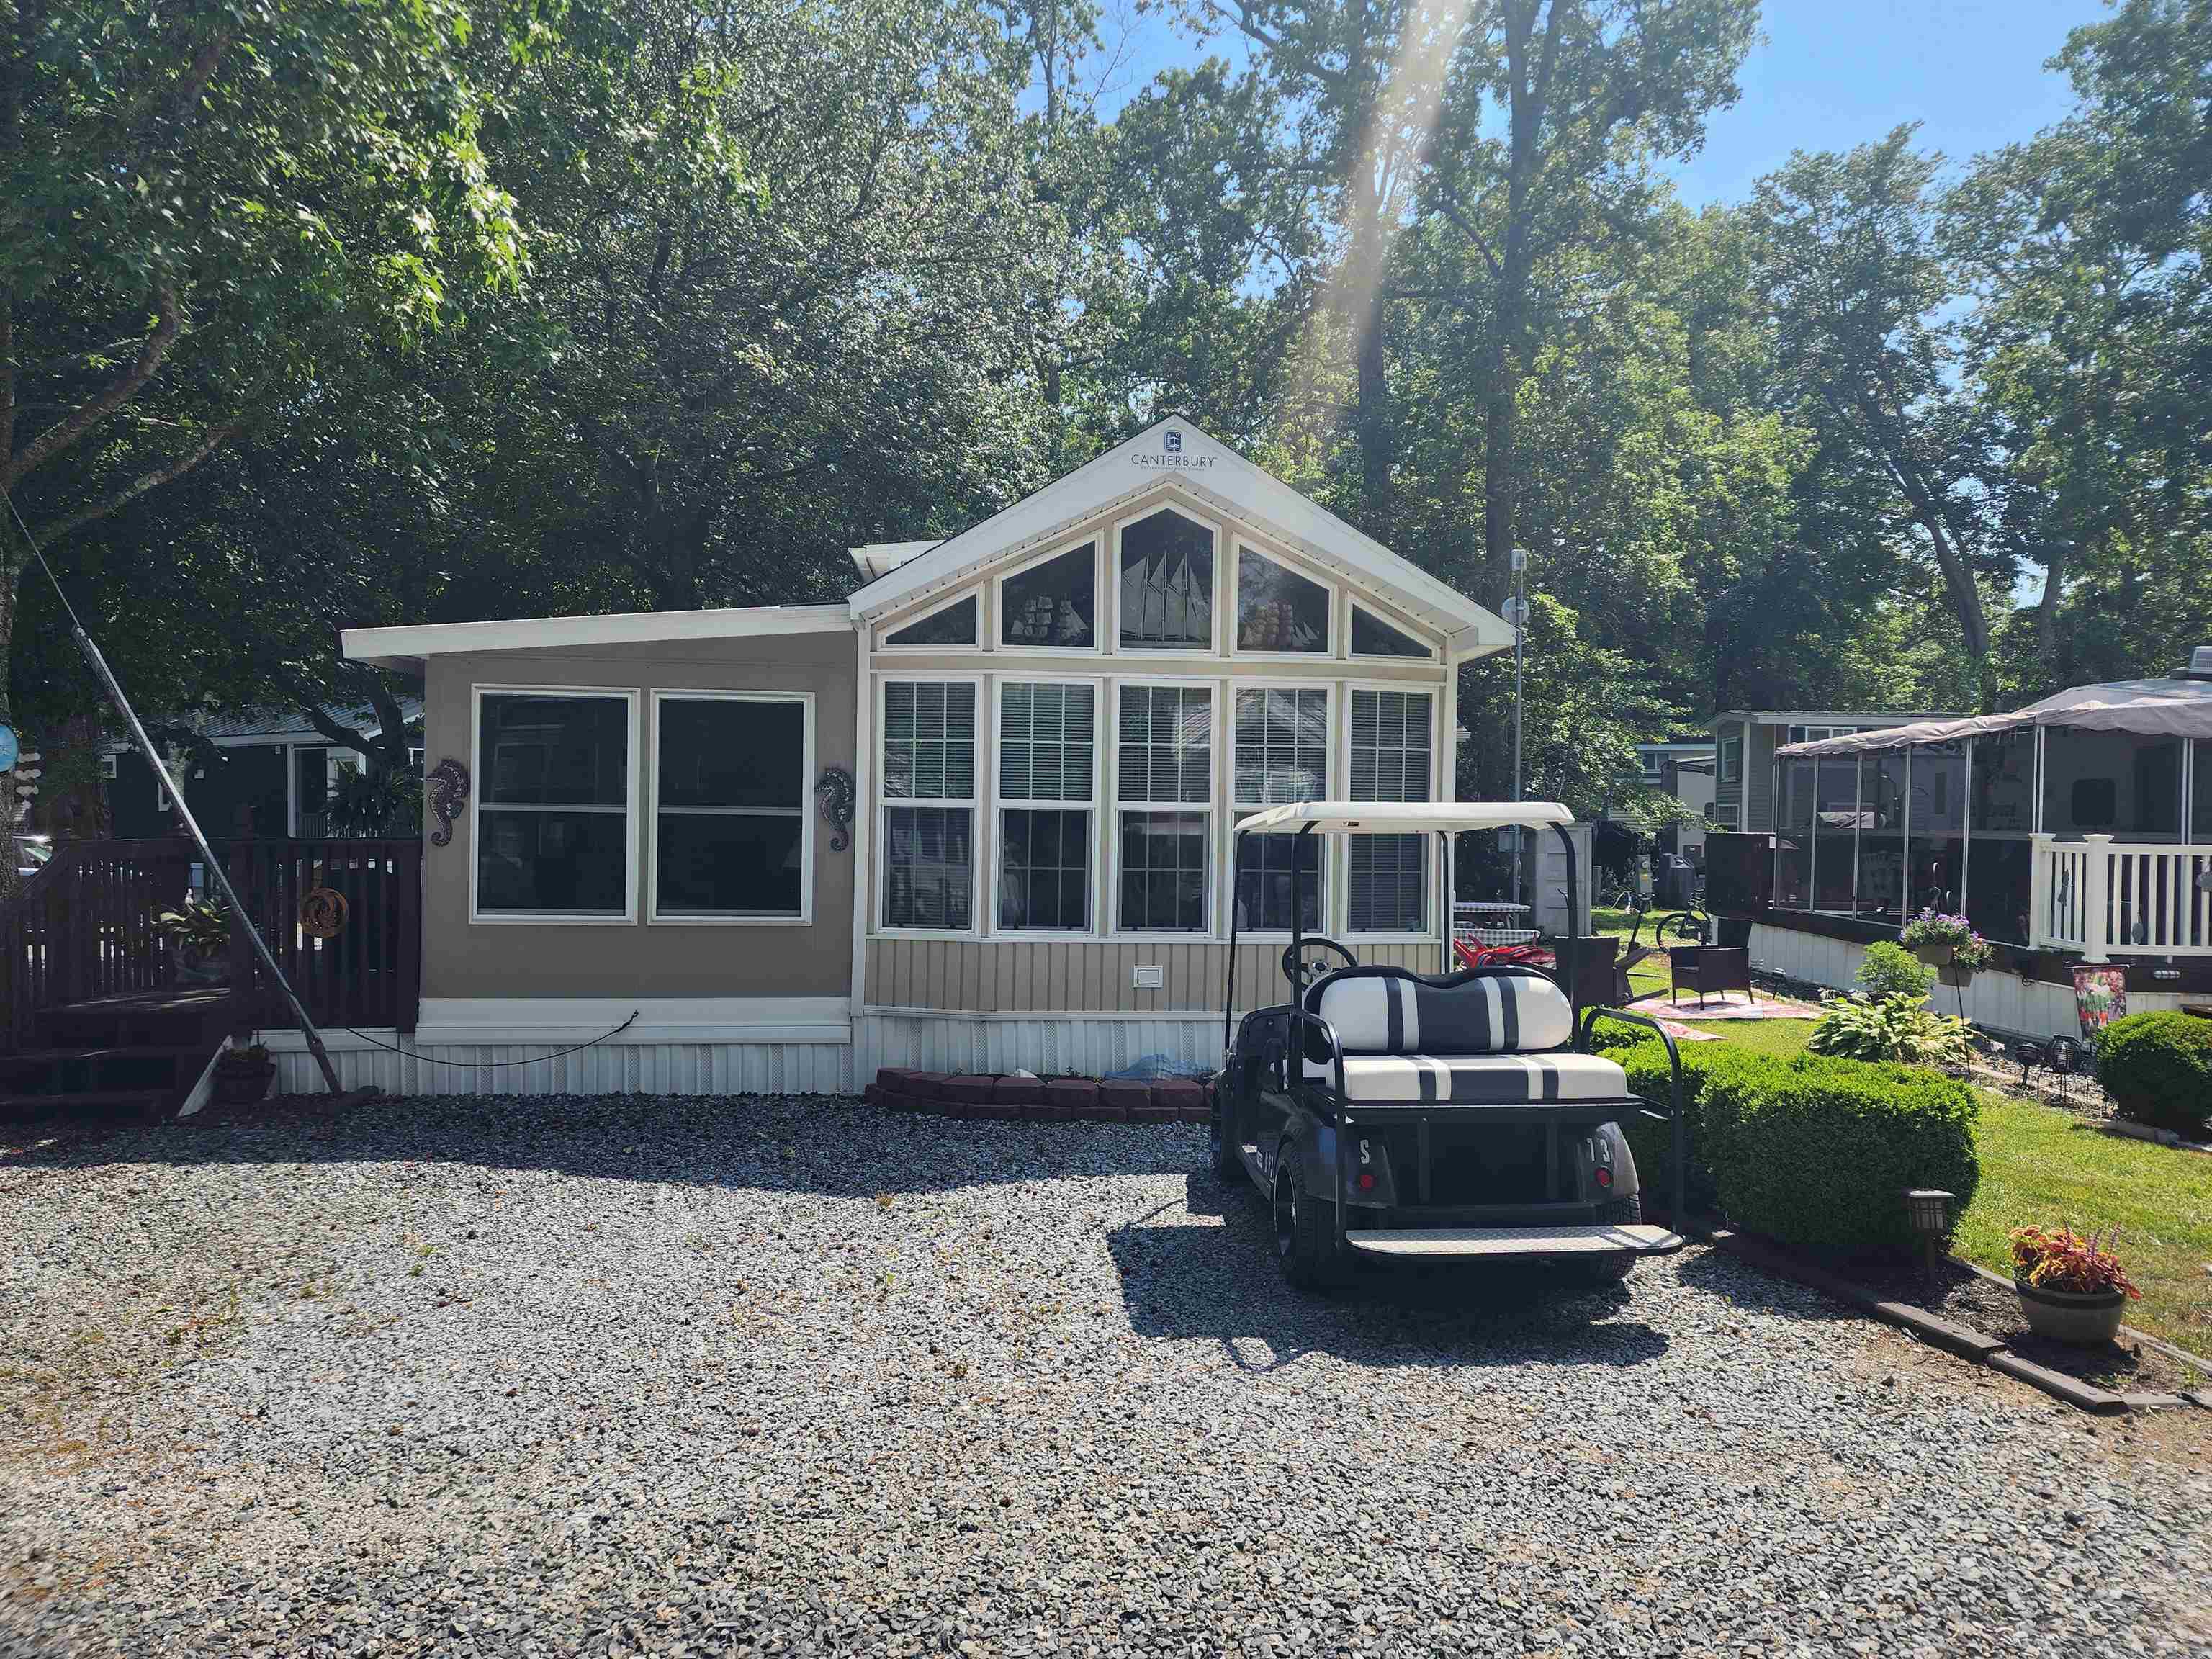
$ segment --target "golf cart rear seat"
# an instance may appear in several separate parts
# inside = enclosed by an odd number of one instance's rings
[[[1496,965],[1442,976],[1419,975],[1399,967],[1352,968],[1326,975],[1308,990],[1304,1008],[1334,1032],[1340,1053],[1330,1054],[1317,1026],[1308,1024],[1304,1072],[1308,1079],[1334,1089],[1344,1101],[1364,1104],[1516,1104],[1626,1100],[1630,1096],[1625,1071],[1609,1058],[1572,1052],[1576,1023],[1571,1003],[1555,981],[1532,971]]]

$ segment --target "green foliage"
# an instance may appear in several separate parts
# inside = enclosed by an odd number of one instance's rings
[[[2132,1013],[2109,1024],[2099,1036],[2096,1053],[2097,1075],[2123,1118],[2201,1139],[2212,1115],[2212,1022],[2176,1010]]]
[[[1866,945],[1863,959],[1854,981],[1876,1000],[1898,995],[1924,1002],[1936,983],[1936,971],[1924,964],[1899,944],[1879,939]]]
[[[1817,1022],[1807,1046],[1813,1054],[1915,1065],[1963,1065],[1972,1053],[1968,1029],[1964,1019],[1936,1012],[1926,1006],[1922,994],[1887,994],[1868,1002],[1841,1000],[1831,1004]]]
[[[1912,1247],[1901,1194],[1912,1187],[1952,1190],[1964,1209],[1979,1178],[1972,1136],[1976,1098],[1964,1084],[1929,1070],[1808,1054],[1786,1060],[1721,1042],[1684,1049],[1684,1091],[1692,1154],[1689,1175],[1692,1202],[1715,1202],[1733,1224],[1798,1244],[1845,1252]],[[1664,1100],[1668,1072],[1663,1051],[1655,1043],[1637,1048],[1625,1062],[1633,1091],[1656,1103]],[[1628,1130],[1642,1181],[1659,1187],[1665,1181],[1664,1126],[1644,1120]]]
[[[161,912],[153,926],[180,946],[189,946],[206,955],[226,950],[229,936],[230,915],[228,907],[216,902],[187,899],[176,909]]]

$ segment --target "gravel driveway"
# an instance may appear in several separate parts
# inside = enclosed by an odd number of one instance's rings
[[[1321,1301],[1289,1292],[1267,1259],[1258,1201],[1201,1176],[1195,1127],[979,1124],[889,1116],[853,1103],[633,1099],[376,1102],[349,1115],[131,1132],[0,1158],[6,1322],[0,1340],[0,1652],[10,1654],[1087,1653],[2081,1653],[2212,1651],[2205,1437],[2179,1414],[2102,1425],[1704,1251],[1643,1266],[1619,1291],[1395,1279]]]

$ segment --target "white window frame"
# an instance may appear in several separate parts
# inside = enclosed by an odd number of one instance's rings
[[[1066,538],[1053,544],[1050,550],[1033,556],[998,573],[993,579],[991,611],[994,626],[989,648],[1000,653],[1079,659],[1101,656],[1106,653],[1109,564],[1105,550],[1115,544],[1115,532],[1109,527],[1094,527],[1087,533]],[[1085,647],[1048,646],[1007,643],[1001,635],[1006,614],[1006,586],[1012,580],[1032,569],[1081,550],[1087,544],[1091,549],[1094,567],[1093,643]]]
[[[1408,665],[1425,661],[1433,664],[1439,660],[1439,647],[1430,632],[1405,618],[1391,615],[1379,605],[1350,596],[1346,610],[1344,654],[1347,659],[1360,662]],[[1364,611],[1373,621],[1425,647],[1423,656],[1378,655],[1356,653],[1352,647],[1354,612]]]
[[[1112,522],[1109,541],[1111,555],[1106,561],[1106,576],[1113,584],[1111,652],[1120,656],[1178,660],[1196,660],[1223,653],[1224,574],[1222,549],[1228,538],[1226,525],[1218,519],[1201,515],[1185,501],[1168,494]],[[1124,531],[1163,512],[1167,512],[1207,530],[1212,538],[1212,567],[1210,593],[1211,637],[1205,646],[1124,646],[1120,638],[1122,620],[1121,613],[1121,545]]]
[[[1102,918],[1102,816],[1110,805],[1105,800],[1103,754],[1108,727],[1101,717],[1108,712],[1107,688],[1112,683],[1103,677],[1040,675],[1001,671],[993,675],[990,689],[990,829],[988,930],[992,936],[1009,939],[1096,940],[1106,938]],[[1091,795],[1088,802],[1060,799],[1009,798],[1003,795],[1001,756],[1004,696],[1008,686],[1090,686],[1093,699]],[[1089,926],[1080,929],[1006,927],[1000,921],[1005,816],[1007,810],[1084,811],[1088,814],[1086,902]]]
[[[979,866],[985,847],[981,781],[989,759],[984,751],[988,730],[986,681],[981,674],[884,672],[874,675],[871,766],[875,790],[876,868],[865,875],[872,888],[867,909],[874,935],[899,939],[974,940],[982,936],[986,895]],[[974,688],[976,714],[976,755],[970,794],[965,797],[893,798],[884,789],[885,704],[889,688],[893,684],[966,684]],[[889,816],[892,810],[915,807],[966,809],[970,814],[970,919],[968,929],[897,927],[887,923],[884,913],[890,866]]]
[[[1444,762],[1439,749],[1444,686],[1425,680],[1346,680],[1340,720],[1340,782],[1346,799],[1352,799],[1352,703],[1359,692],[1393,693],[1425,696],[1430,701],[1430,778],[1427,799],[1432,803],[1442,799],[1440,773]],[[1340,905],[1328,913],[1345,939],[1355,938],[1370,943],[1427,943],[1437,938],[1436,905],[1438,884],[1437,859],[1431,832],[1423,831],[1423,927],[1418,930],[1354,931],[1349,920],[1351,836],[1336,837],[1341,843]]]
[[[981,586],[964,588],[929,605],[877,625],[875,649],[892,656],[982,650],[985,605]],[[969,641],[938,644],[894,644],[891,636],[969,599],[975,604],[976,624]]]
[[[645,874],[648,925],[684,927],[811,927],[813,919],[815,817],[811,808],[812,781],[816,775],[816,715],[814,694],[810,691],[726,690],[657,688],[651,692],[653,758],[649,793],[650,829]],[[800,907],[795,915],[771,912],[661,915],[658,908],[658,870],[661,811],[659,747],[662,705],[672,702],[799,704],[802,713],[802,743],[798,812],[800,830]],[[678,809],[709,816],[785,817],[784,809]]]
[[[1218,939],[1218,901],[1222,881],[1217,819],[1224,727],[1222,684],[1217,678],[1127,675],[1111,682],[1109,697],[1113,763],[1107,770],[1106,787],[1112,792],[1112,822],[1108,832],[1109,906],[1103,930],[1117,939],[1163,943],[1186,943]],[[1123,688],[1149,690],[1155,687],[1200,690],[1206,694],[1209,706],[1207,797],[1204,803],[1125,801],[1120,796],[1120,698]],[[1124,812],[1195,814],[1206,819],[1206,870],[1204,926],[1195,930],[1123,929],[1120,924]]]
[[[1225,614],[1224,650],[1242,661],[1306,663],[1331,660],[1340,657],[1339,630],[1346,613],[1345,592],[1324,574],[1273,550],[1256,537],[1239,533],[1232,541],[1237,556]],[[1327,623],[1324,647],[1313,651],[1264,651],[1243,648],[1236,635],[1237,613],[1242,603],[1242,554],[1247,548],[1258,557],[1322,588],[1327,599]]]
[[[1336,678],[1238,678],[1228,680],[1229,695],[1221,715],[1222,759],[1230,800],[1218,849],[1225,923],[1233,921],[1237,900],[1233,875],[1237,822],[1275,803],[1236,800],[1236,699],[1245,691],[1318,690],[1324,695],[1327,726],[1324,746],[1323,798],[1328,796],[1327,775],[1342,779],[1340,732],[1345,702],[1345,683]],[[1330,837],[1317,836],[1318,913],[1323,934],[1329,933],[1338,886],[1328,847]],[[1286,928],[1239,927],[1235,931],[1239,942],[1289,940],[1293,934]]]
[[[1716,783],[1741,783],[1743,768],[1744,752],[1747,739],[1747,723],[1739,721],[1730,723],[1735,726],[1734,765],[1730,764],[1730,737],[1724,732],[1719,734],[1717,742]]]
[[[471,926],[629,926],[637,923],[641,856],[640,798],[642,781],[641,690],[635,687],[491,684],[473,684],[470,698],[470,749],[472,778],[477,781],[469,797],[469,920]],[[489,775],[482,752],[481,701],[488,695],[576,698],[619,699],[626,704],[628,767],[625,782],[624,909],[620,915],[570,913],[483,914],[479,908],[478,886],[482,845],[480,816],[486,805]],[[510,810],[502,803],[489,803],[490,811]]]

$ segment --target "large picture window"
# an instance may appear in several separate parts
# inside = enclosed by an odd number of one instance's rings
[[[1120,826],[1117,925],[1123,932],[1208,932],[1208,850],[1211,840],[1212,697],[1209,687],[1125,684],[1118,688],[1116,788]]]
[[[1328,692],[1322,688],[1246,688],[1237,690],[1234,708],[1232,772],[1235,796],[1232,820],[1273,805],[1328,799]],[[1245,931],[1289,932],[1292,926],[1294,896],[1302,884],[1307,898],[1298,920],[1304,931],[1321,933],[1324,908],[1318,836],[1267,834],[1243,837],[1232,892],[1238,928]]]
[[[1123,649],[1208,649],[1212,644],[1213,533],[1209,527],[1166,508],[1123,527],[1120,535],[1119,638]]]
[[[1351,693],[1349,723],[1350,795],[1353,800],[1400,803],[1429,800],[1433,771],[1432,698],[1431,693],[1354,689]],[[1425,929],[1427,836],[1418,835],[1356,835],[1348,838],[1347,927],[1353,933],[1418,933]]]
[[[1091,817],[1096,760],[1096,686],[1088,683],[1000,684],[996,793],[1000,801],[998,927],[1007,931],[1086,932],[1090,930]]]
[[[630,798],[635,700],[623,692],[484,691],[477,693],[475,915],[481,919],[622,921],[633,917]]]
[[[811,766],[811,708],[806,697],[661,693],[654,697],[653,916],[657,921],[804,921],[811,912],[811,847],[806,806]]]
[[[884,686],[882,761],[884,808],[881,923],[886,928],[969,932],[975,926],[973,831],[975,796],[976,686],[971,681],[893,681]]]

